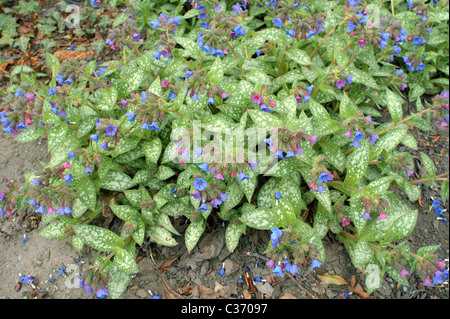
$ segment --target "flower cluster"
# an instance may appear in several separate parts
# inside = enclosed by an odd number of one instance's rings
[[[260,110],[266,112],[271,112],[272,110],[266,106],[268,105],[272,108],[276,106],[276,102],[269,98],[268,95],[268,91],[269,91],[264,84],[261,86],[261,90],[257,91],[251,91],[251,99],[253,103],[259,106],[260,106]]]
[[[391,207],[389,203],[386,199],[380,197],[370,196],[365,196],[362,200],[362,207],[364,207],[365,211],[365,213],[360,217],[368,220],[372,220],[371,215],[374,211],[378,211],[378,220],[381,220],[387,218],[386,211],[390,211]]]
[[[372,124],[372,116],[365,116],[361,110],[357,110],[357,111],[354,117],[351,117],[345,120],[341,123],[343,127],[348,127],[348,130],[341,135],[353,140],[353,141],[350,145],[356,148],[361,148],[360,141],[368,138],[370,143],[374,146],[379,138],[379,136],[373,133],[374,127]]]
[[[190,194],[192,197],[202,202],[201,203],[197,210],[200,211],[208,211],[212,210],[207,206],[209,205],[214,208],[218,208],[218,205],[222,204],[230,194],[222,192],[223,188],[223,185],[215,180],[211,180],[209,177],[209,182],[202,178],[200,172],[193,176],[195,177],[192,187],[196,190]]]
[[[318,155],[314,160],[312,167],[309,171],[309,179],[311,182],[309,188],[317,192],[327,192],[325,185],[334,178],[334,175],[329,172],[327,168],[324,164],[326,157],[322,155]]]
[[[286,272],[293,274],[299,274],[299,270],[298,265],[303,265],[310,261],[311,261],[311,270],[321,266],[322,264],[317,258],[318,251],[314,244],[304,242],[302,238],[295,230],[290,227],[285,230],[281,230],[275,227],[271,229],[271,243],[266,253],[269,256],[270,260],[266,262],[266,266],[270,267],[274,275],[283,277]]]
[[[302,142],[308,142],[310,146],[313,145],[317,138],[317,136],[308,134],[305,132],[300,130],[294,131],[289,130],[286,126],[279,128],[274,128],[270,130],[270,137],[263,140],[268,144],[268,148],[270,152],[274,153],[273,157],[276,157],[280,159],[284,159],[288,158],[295,157],[299,154],[304,155],[302,148]]]
[[[449,124],[449,91],[443,91],[440,95],[436,95],[432,100],[433,104],[432,104],[434,111],[435,109],[434,116],[434,117],[439,119],[440,121],[440,127],[447,127]]]

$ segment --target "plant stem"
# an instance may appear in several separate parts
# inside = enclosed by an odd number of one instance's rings
[[[321,41],[315,49],[310,56],[311,60],[316,53],[317,53],[318,49],[322,46],[325,41],[336,29],[336,28],[341,26],[346,20],[344,18],[339,25],[334,27]]]
[[[277,72],[277,76],[276,77],[278,78],[280,76],[283,66],[285,60],[286,54],[284,53],[281,60],[279,68]],[[289,49],[288,48],[288,46],[286,46],[285,50]]]
[[[245,74],[242,67],[236,54],[232,45],[227,41],[227,44],[232,52],[236,60],[238,65],[241,72],[241,74],[244,80],[246,80],[245,78]]]
[[[412,119],[412,116],[410,116],[398,122],[399,123],[394,124],[383,130],[377,133],[377,135],[380,135],[385,133],[391,129]],[[433,109],[426,109],[420,112],[415,114],[415,115],[424,114],[430,111],[433,111]]]

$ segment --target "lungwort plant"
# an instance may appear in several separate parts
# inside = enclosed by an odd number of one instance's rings
[[[248,228],[273,231],[267,252],[270,260],[267,264],[276,275],[297,274],[301,266],[319,267],[327,261],[322,239],[331,230],[345,245],[354,265],[366,274],[366,287],[369,293],[378,288],[386,274],[404,285],[415,272],[427,286],[440,282],[447,274],[434,253],[439,246],[423,247],[413,254],[405,243],[394,245],[410,234],[415,227],[418,211],[410,208],[409,201],[417,201],[421,193],[419,184],[442,186],[442,201],[448,199],[448,179],[436,174],[435,163],[424,153],[419,157],[427,173],[414,181],[414,155],[396,150],[400,144],[417,151],[417,142],[409,130],[412,126],[427,132],[433,119],[447,127],[449,116],[449,74],[448,1],[327,1],[323,0],[219,1],[131,1],[122,1],[105,45],[119,59],[108,61],[67,60],[61,64],[50,52],[45,56],[53,77],[47,82],[36,81],[35,74],[29,73],[12,78],[1,119],[5,130],[21,142],[30,142],[47,135],[51,161],[43,164],[43,172],[27,174],[25,186],[11,182],[0,198],[0,212],[7,216],[31,206],[47,226],[40,232],[43,238],[69,239],[78,252],[86,245],[100,251],[84,282],[94,289],[108,288],[111,297],[118,298],[138,269],[136,262],[136,247],[148,239],[158,245],[175,246],[181,235],[189,252],[196,246],[213,214],[226,223],[226,246],[233,251]],[[121,233],[115,233],[97,221],[115,215],[122,223]],[[184,234],[179,234],[172,224],[175,218],[185,218],[188,225]],[[403,105],[408,101],[415,104],[417,112],[406,114]],[[382,123],[381,116],[386,109],[391,117]]]

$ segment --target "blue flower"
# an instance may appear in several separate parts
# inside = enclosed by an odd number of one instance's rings
[[[99,136],[95,134],[91,134],[90,137],[93,141],[94,140],[97,144],[98,142]]]
[[[35,208],[39,206],[38,202],[37,204],[35,200],[31,198],[28,202],[29,204]]]
[[[69,156],[69,160],[71,160],[75,155],[75,153],[71,151],[70,150],[68,154]]]
[[[348,33],[350,33],[356,29],[356,27],[350,20],[349,23],[347,27]]]
[[[321,183],[327,183],[328,181],[333,179],[332,175],[329,173],[321,173],[318,179],[318,182]]]
[[[371,220],[370,214],[367,212],[366,212],[360,217],[363,218],[367,220]]]
[[[313,259],[312,262],[311,266],[311,270],[313,270],[315,268],[321,267],[323,264],[316,259]]]
[[[238,177],[237,182],[241,182],[241,181],[246,179],[249,180],[249,178],[244,172],[240,172],[239,175],[239,179]]]
[[[299,274],[298,266],[295,262],[294,265],[293,263],[289,269],[289,272],[294,275],[297,274]]]
[[[261,55],[262,51],[257,49],[255,49],[255,53],[257,54],[257,58],[258,57]]]
[[[46,212],[45,207],[43,206],[41,206],[34,212],[44,214],[45,216]]]
[[[273,269],[271,273],[272,273],[279,276],[283,277],[284,275],[282,271],[281,265],[280,264],[278,265]]]
[[[281,198],[282,197],[284,196],[280,194],[282,193],[278,192],[276,192],[275,195],[275,197],[277,200]]]
[[[89,174],[95,172],[89,167],[91,166],[87,166],[85,171],[84,174]]]
[[[136,115],[135,114],[131,112],[127,112],[126,115],[129,119],[130,122],[135,122]]]
[[[209,104],[215,104],[215,101],[213,97],[210,97],[207,102]]]
[[[277,157],[281,159],[284,159],[284,156],[282,150],[278,150],[276,154],[271,157]]]
[[[442,216],[443,212],[443,210],[441,208],[437,207],[435,208],[435,212],[438,216]]]
[[[264,104],[261,104],[260,109],[260,111],[268,112],[272,112],[273,111]]]
[[[272,21],[275,26],[281,28],[283,27],[281,18],[275,18],[277,19],[273,19]]]
[[[208,173],[208,165],[209,164],[206,163],[198,165],[198,167],[207,173]]]
[[[324,186],[320,185],[317,189],[316,192],[327,192],[327,191]]]
[[[28,130],[28,129],[24,122],[20,122],[16,127],[16,129],[24,129]]]
[[[56,74],[57,80],[57,82],[61,85],[63,85],[64,81],[64,79],[62,75],[58,74]]]
[[[413,44],[417,46],[420,45],[422,45],[428,42],[427,41],[427,40],[419,38],[421,37],[416,37],[415,39],[414,37]]]
[[[141,94],[141,102],[143,102],[147,99],[147,95],[145,91],[142,91]]]
[[[48,96],[51,96],[57,93],[57,90],[55,88],[51,87],[49,88],[49,92]]]
[[[440,199],[438,200],[433,200],[432,205],[435,209],[436,208],[439,207],[442,202],[442,200]]]
[[[102,288],[98,290],[97,289],[96,296],[100,299],[105,299],[108,294],[109,294],[107,289],[106,288]]]
[[[208,207],[207,207],[206,203],[202,203],[198,209],[196,210],[201,211],[209,211]]]
[[[203,191],[208,185],[208,183],[202,178],[196,178],[193,185],[194,189],[201,191]]]
[[[69,175],[64,175],[63,178],[65,181],[67,185],[71,184],[72,179],[74,178],[72,174],[67,174]]]
[[[279,238],[283,235],[282,231],[277,228],[273,227],[274,228],[271,228],[272,233],[270,237],[270,238],[272,241],[272,247],[276,247],[279,242],[280,242]]]

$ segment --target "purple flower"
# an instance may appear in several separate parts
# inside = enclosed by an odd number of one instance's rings
[[[249,164],[252,171],[256,166],[257,168],[258,163],[259,162],[255,161],[253,162],[249,162]]]
[[[85,172],[83,173],[88,174],[95,172],[89,167],[91,166],[87,166]]]
[[[274,156],[273,154],[273,157],[277,157],[281,159],[284,159],[283,151],[282,150],[278,150]]]
[[[49,92],[48,96],[51,96],[57,93],[56,89],[52,87],[49,88]]]
[[[4,197],[5,197],[5,193],[0,193],[0,202],[3,201]]]
[[[293,263],[289,269],[289,272],[294,275],[297,274],[299,274],[298,266],[297,263],[294,263],[294,265]]]
[[[327,183],[328,181],[333,179],[333,175],[329,173],[321,173],[318,179],[318,182],[321,183]]]
[[[370,214],[367,212],[366,212],[360,217],[363,218],[367,220],[371,220]]]
[[[275,260],[271,259],[270,260],[266,262],[266,266],[271,267],[269,268],[274,269],[275,265]]]
[[[414,170],[410,170],[408,169],[406,174],[406,178],[408,178],[416,172]]]
[[[346,80],[346,84],[352,84],[353,75],[349,75],[346,79],[345,82]]]
[[[350,33],[356,29],[356,27],[350,20],[349,23],[347,27],[348,34],[349,33]]]
[[[336,87],[339,89],[343,89],[341,88],[345,87],[345,83],[346,85],[345,81],[341,80],[338,80],[336,83]]]
[[[115,135],[117,131],[117,127],[111,124],[109,124],[106,128],[106,134],[109,136],[113,136]]]
[[[316,191],[319,192],[327,192],[327,191],[324,186],[320,185],[317,189]]]
[[[106,151],[108,150],[108,145],[105,141],[103,144],[102,142],[99,146],[99,148],[100,148]]]
[[[374,134],[371,134],[370,137],[369,141],[375,146],[376,142],[379,138],[379,136]]]
[[[256,104],[260,105],[262,102],[262,97],[260,95],[256,94],[255,95],[251,97],[252,102],[255,104]]]
[[[34,178],[32,182],[33,185],[36,186],[42,186],[43,184],[43,183],[38,181],[37,178]]]
[[[279,242],[280,242],[279,238],[283,235],[282,231],[277,228],[273,227],[274,228],[271,228],[272,233],[270,237],[270,238],[272,241],[272,247],[276,247]]]

